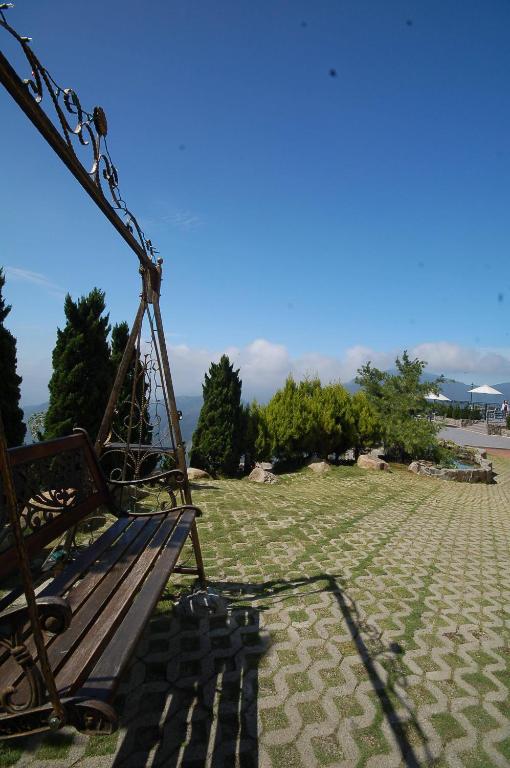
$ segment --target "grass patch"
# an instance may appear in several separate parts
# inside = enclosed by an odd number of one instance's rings
[[[62,760],[66,758],[68,754],[74,739],[74,735],[65,733],[56,733],[47,735],[43,738],[42,742],[36,753],[37,760]]]
[[[23,755],[23,744],[22,740],[18,740],[9,740],[0,742],[0,766],[7,768],[15,764]]]
[[[465,735],[465,730],[449,712],[437,713],[439,714],[432,715],[431,719],[435,729],[443,742],[444,743],[461,737]]]
[[[113,733],[113,734],[102,736],[93,736],[88,739],[87,745],[84,753],[86,757],[94,757],[110,755],[114,753],[116,749],[118,738],[118,733]]]

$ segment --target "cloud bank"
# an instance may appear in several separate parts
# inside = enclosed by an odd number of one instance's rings
[[[313,352],[294,357],[285,345],[264,339],[256,339],[241,348],[232,346],[215,350],[191,347],[185,344],[169,344],[169,355],[174,387],[177,394],[188,395],[200,394],[204,375],[213,361],[217,362],[225,353],[239,370],[243,383],[243,395],[246,400],[256,397],[262,400],[267,398],[284,383],[286,377],[291,374],[298,380],[308,375],[318,375],[324,383],[335,381],[347,382],[353,379],[359,367],[369,361],[381,369],[393,367],[396,356],[401,353],[401,349],[382,351],[359,345],[348,348],[341,356],[326,355]],[[443,373],[448,377],[494,384],[510,380],[510,350],[485,350],[467,347],[446,341],[434,342],[423,342],[408,349],[410,355],[427,361],[429,371],[438,374]],[[23,377],[23,403],[30,404],[46,401],[48,395],[46,385],[52,371],[49,354],[47,359],[20,359],[19,371]]]
[[[243,347],[230,347],[216,351],[192,348],[182,344],[169,347],[175,389],[179,393],[199,394],[203,376],[212,361],[218,361],[224,352],[240,370],[245,397],[266,397],[282,384],[290,372],[297,380],[307,375],[318,375],[323,382],[339,380],[345,382],[352,380],[360,366],[370,361],[379,368],[386,369],[393,366],[396,357],[402,350],[381,351],[359,345],[348,348],[342,356],[331,356],[313,352],[298,356],[292,356],[286,346],[264,339],[257,339]],[[411,356],[427,361],[429,371],[444,374],[449,377],[472,376],[499,382],[510,377],[510,351],[480,350],[443,341],[422,343],[408,349]]]

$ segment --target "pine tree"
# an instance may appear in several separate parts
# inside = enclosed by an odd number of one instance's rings
[[[71,434],[74,426],[85,427],[93,441],[97,434],[106,405],[112,382],[110,354],[107,338],[110,329],[108,315],[103,315],[105,308],[105,293],[94,287],[90,294],[74,302],[68,293],[65,299],[64,310],[67,323],[63,330],[57,329],[57,339],[53,354],[53,373],[49,384],[50,400],[45,420],[45,439]]]
[[[241,451],[242,429],[241,395],[242,383],[239,377],[239,370],[235,371],[227,356],[223,355],[218,363],[212,363],[203,385],[203,404],[200,414],[197,427],[193,436],[190,462],[192,466],[204,469],[214,474],[235,475],[238,470]]]
[[[432,458],[438,450],[438,442],[436,436],[438,425],[426,419],[417,419],[416,416],[427,412],[427,403],[426,396],[429,391],[437,391],[444,378],[440,377],[433,382],[422,381],[422,375],[427,363],[417,358],[412,361],[405,349],[401,357],[395,360],[396,373],[385,372],[375,368],[369,363],[358,370],[356,381],[363,389],[380,423],[382,438],[387,456],[403,461],[409,459]]]
[[[17,364],[16,345],[16,340],[3,324],[12,307],[6,305],[2,294],[2,290],[5,284],[5,278],[2,267],[0,269],[0,411],[2,415],[6,439],[8,446],[17,446],[23,442],[26,431],[26,427],[23,421],[23,410],[19,407],[21,378],[16,371]]]

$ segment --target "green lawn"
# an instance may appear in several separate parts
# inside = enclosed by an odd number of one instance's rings
[[[194,489],[194,500],[205,512],[198,525],[211,589],[224,597],[221,611],[195,616],[172,611],[173,600],[189,586],[187,580],[173,581],[140,645],[119,695],[122,727],[114,737],[89,739],[65,732],[51,739],[34,739],[1,747],[0,765],[103,766],[264,766],[306,768],[317,766],[508,766],[510,762],[510,505],[510,460],[497,458],[498,483],[490,486],[471,486],[418,477],[397,466],[385,474],[341,466],[318,478],[308,470],[282,477],[277,485],[258,485],[243,481],[209,481]]]

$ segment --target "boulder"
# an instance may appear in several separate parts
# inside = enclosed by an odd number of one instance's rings
[[[207,479],[211,479],[210,475],[204,470],[196,468],[190,467],[187,470],[188,479],[193,480],[197,480],[201,479],[203,480]]]
[[[247,478],[252,482],[263,483],[274,483],[278,482],[278,478],[272,473],[259,467],[255,467]]]
[[[150,494],[143,487],[135,486],[116,486],[110,485],[110,492],[115,504],[119,508],[124,508],[128,502],[140,501],[146,498]]]
[[[367,454],[363,454],[359,456],[357,461],[357,465],[362,468],[368,469],[379,470],[389,470],[389,466],[387,462],[379,458],[372,455]]]
[[[317,474],[322,474],[330,470],[332,468],[328,462],[319,460],[313,460],[308,463],[307,467]]]
[[[272,472],[273,468],[273,464],[270,462],[257,462],[255,466],[269,472]]]

